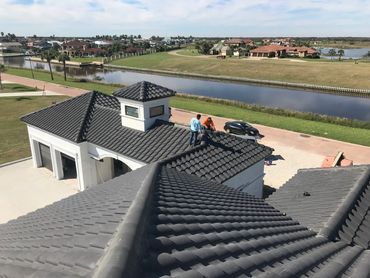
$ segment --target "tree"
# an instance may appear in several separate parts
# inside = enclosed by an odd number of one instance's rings
[[[337,53],[336,53],[335,49],[330,49],[328,53],[329,57],[330,55],[332,60],[334,56],[336,56]]]
[[[2,72],[5,72],[5,66],[2,64],[0,64],[0,88],[2,91],[3,87],[1,75]]]
[[[212,42],[208,41],[204,41],[206,40],[202,41],[198,41],[196,42],[195,47],[198,51],[199,53],[204,54],[209,54],[210,49],[214,46],[213,45]]]
[[[55,54],[57,54],[54,50],[50,49],[49,50],[43,51],[41,54],[41,58],[42,60],[46,60],[49,66],[49,70],[51,75],[51,79],[54,80],[52,70],[51,64],[51,60],[55,58],[57,55]]]
[[[67,81],[66,72],[66,61],[69,61],[70,59],[70,57],[65,53],[60,53],[58,56],[58,61],[63,63],[63,64],[64,80]]]
[[[343,49],[339,49],[338,52],[339,57],[339,61],[341,61],[341,57],[344,56],[344,50]]]
[[[1,37],[5,36],[4,35],[4,32],[1,32]]]

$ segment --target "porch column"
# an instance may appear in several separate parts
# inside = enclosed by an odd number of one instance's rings
[[[40,153],[39,143],[31,138],[30,136],[29,138],[31,151],[33,164],[34,167],[37,168],[42,166],[41,154]]]

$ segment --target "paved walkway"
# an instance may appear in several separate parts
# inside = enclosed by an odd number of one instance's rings
[[[354,164],[370,164],[370,148],[362,146],[324,138],[320,137],[312,136],[290,131],[258,125],[254,125],[265,137],[259,142],[275,149],[274,154],[281,159],[274,161],[273,166],[266,166],[265,169],[266,174],[265,179],[265,184],[275,187],[279,187],[295,174],[298,169],[320,167],[323,160],[327,155],[335,156],[338,151],[343,151],[346,157],[354,161]],[[172,111],[172,121],[178,123],[187,125],[196,112],[191,112],[173,108]],[[212,116],[214,120],[217,130],[223,130],[224,123],[230,119]]]
[[[74,194],[78,192],[77,180],[57,180],[52,176],[52,172],[44,168],[34,168],[31,159],[5,166],[0,168],[0,224],[8,221],[62,199]]]
[[[4,73],[2,73],[2,77],[6,82],[20,84],[31,87],[34,87],[59,94],[71,96],[71,97],[78,96],[89,91],[86,90],[65,86],[48,82],[33,79],[29,78],[21,77]]]
[[[10,97],[27,96],[49,96],[56,95],[60,95],[62,94],[50,91],[30,91],[28,92],[18,92],[4,93],[0,93],[0,97]]]

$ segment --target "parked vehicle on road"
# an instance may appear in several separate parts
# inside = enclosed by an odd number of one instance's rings
[[[225,132],[234,134],[239,135],[245,135],[254,137],[257,139],[264,137],[262,136],[256,128],[249,124],[245,122],[239,121],[231,121],[225,123],[224,128]]]

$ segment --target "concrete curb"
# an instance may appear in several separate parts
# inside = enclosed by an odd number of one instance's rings
[[[32,157],[26,157],[28,158],[24,158],[17,160],[13,161],[2,164],[0,164],[0,168],[1,168],[12,165],[18,163],[28,160],[32,159]]]

